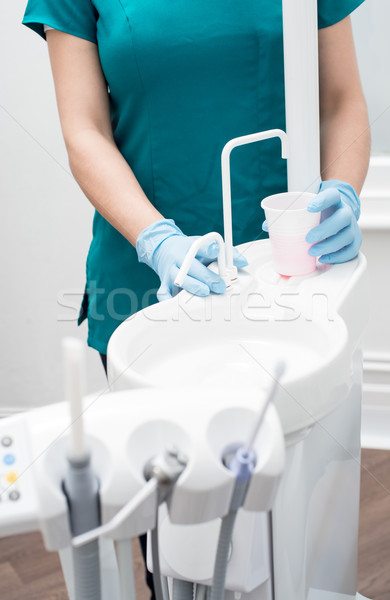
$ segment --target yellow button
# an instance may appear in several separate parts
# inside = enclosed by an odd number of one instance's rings
[[[6,478],[7,482],[12,483],[13,483],[18,479],[18,475],[14,472],[9,472],[6,474]]]

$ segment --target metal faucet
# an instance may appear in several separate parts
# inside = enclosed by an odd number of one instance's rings
[[[233,245],[232,222],[231,189],[230,164],[230,156],[231,152],[235,147],[276,137],[279,137],[281,141],[281,154],[282,158],[286,159],[288,155],[288,140],[287,135],[283,130],[277,129],[273,129],[231,139],[223,148],[221,159],[222,177],[223,210],[224,218],[224,241],[220,234],[216,232],[212,232],[198,238],[192,245],[188,251],[177,276],[174,283],[178,286],[181,287],[191,265],[199,248],[205,243],[211,240],[216,240],[219,246],[218,264],[220,277],[225,281],[227,288],[237,277],[237,269],[233,263]]]

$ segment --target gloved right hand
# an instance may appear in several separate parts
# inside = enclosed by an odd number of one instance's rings
[[[143,262],[152,268],[160,278],[161,284],[157,294],[158,301],[162,301],[171,298],[181,290],[173,283],[190,246],[200,236],[186,236],[175,223],[172,219],[163,219],[154,223],[142,230],[137,239],[136,246],[139,262]],[[225,283],[219,276],[205,266],[216,260],[219,251],[218,244],[213,241],[203,245],[198,252],[181,287],[194,295],[207,296],[210,292],[223,293],[226,287]],[[234,265],[242,268],[248,264],[244,257],[234,248]]]

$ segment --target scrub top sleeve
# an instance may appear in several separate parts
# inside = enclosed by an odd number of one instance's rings
[[[96,33],[96,25],[98,14],[91,0],[28,0],[22,23],[37,33],[46,41],[44,24],[56,29],[84,39],[97,44]]]
[[[364,2],[364,0],[318,0],[318,28],[321,29],[332,25],[340,21],[345,18]]]

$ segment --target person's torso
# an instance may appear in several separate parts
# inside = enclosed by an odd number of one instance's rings
[[[116,143],[130,165],[149,199],[168,218],[173,218],[190,233],[202,233],[210,229],[221,228],[222,211],[220,155],[224,145],[230,138],[276,127],[284,128],[284,102],[282,44],[282,0],[198,0],[190,3],[185,0],[123,0],[117,1],[93,0],[98,11],[97,34],[101,62],[110,91],[112,123]],[[235,150],[232,154],[233,201],[239,211],[237,221],[242,219],[251,222],[255,212],[250,205],[258,205],[262,197],[285,182],[285,164],[280,158],[279,141],[270,141]],[[256,232],[250,227],[234,222],[239,243]]]
[[[183,0],[93,0],[98,12],[97,37],[101,64],[109,87],[112,125],[115,141],[149,199],[166,218],[173,218],[187,235],[202,234],[214,230],[223,233],[221,166],[221,151],[230,138],[273,128],[285,129],[283,71],[282,0],[198,0],[194,3]],[[235,149],[231,156],[234,243],[238,244],[263,236],[261,228],[263,217],[260,202],[263,196],[286,189],[286,166],[280,155],[280,140],[270,140]],[[126,287],[135,292],[138,306],[131,302],[131,313],[145,306],[140,296],[156,301],[149,291],[151,284],[158,287],[158,278],[145,266],[138,263],[134,248],[97,213],[94,222],[94,236],[88,260],[88,277],[106,290],[106,300],[113,287]]]

